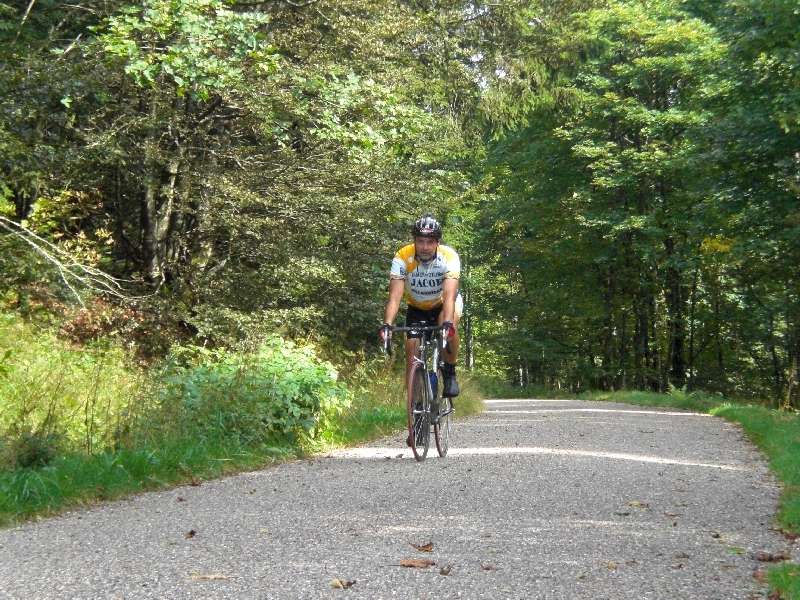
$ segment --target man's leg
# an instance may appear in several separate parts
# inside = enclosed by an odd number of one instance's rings
[[[443,396],[456,397],[460,391],[456,377],[455,366],[457,358],[459,346],[459,336],[457,328],[461,316],[460,311],[456,311],[453,317],[453,323],[456,329],[455,333],[452,337],[448,338],[446,347],[443,353],[444,364],[443,369],[444,380]],[[439,322],[441,325],[442,319],[440,314]]]

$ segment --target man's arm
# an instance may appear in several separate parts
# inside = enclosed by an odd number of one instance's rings
[[[403,279],[395,278],[391,278],[389,284],[389,299],[385,308],[384,323],[392,325],[397,315],[404,292],[405,282]]]
[[[442,318],[442,322],[447,321],[453,322],[455,314],[455,301],[457,296],[459,284],[459,280],[455,278],[446,278],[443,283],[443,290],[442,295],[443,299]]]

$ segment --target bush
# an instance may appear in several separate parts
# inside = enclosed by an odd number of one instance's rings
[[[243,444],[266,443],[274,439],[300,436],[314,438],[329,418],[349,403],[349,397],[345,387],[337,383],[337,373],[331,364],[320,360],[312,347],[301,347],[277,337],[271,337],[254,352],[238,353],[222,350],[210,350],[193,346],[175,348],[157,381],[161,416],[166,419],[161,425],[169,428],[171,423],[179,423],[182,435],[200,435],[208,439],[234,439]]]

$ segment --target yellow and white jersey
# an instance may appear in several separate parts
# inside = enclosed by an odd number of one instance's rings
[[[441,243],[438,247],[436,256],[426,264],[419,262],[416,257],[414,243],[402,247],[396,254],[391,265],[390,279],[405,279],[405,298],[409,306],[415,307],[422,310],[429,310],[437,307],[442,304],[443,283],[445,279],[460,279],[460,258],[454,249]]]

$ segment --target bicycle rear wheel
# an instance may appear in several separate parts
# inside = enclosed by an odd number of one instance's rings
[[[421,461],[425,459],[429,448],[430,438],[430,415],[429,408],[430,402],[425,370],[421,365],[415,364],[410,371],[407,389],[407,406],[408,416],[409,444],[416,460]]]
[[[438,381],[441,382],[438,387],[437,397],[438,417],[434,425],[434,434],[437,451],[440,457],[446,456],[449,448],[450,426],[450,418],[453,411],[452,399],[449,397],[442,397],[441,393],[444,387],[444,381],[441,369],[437,369]]]

